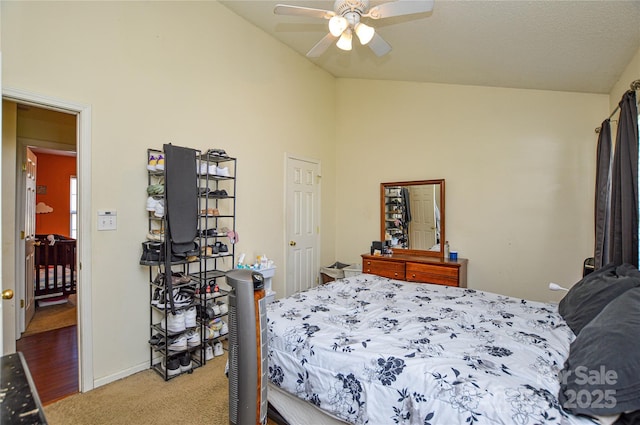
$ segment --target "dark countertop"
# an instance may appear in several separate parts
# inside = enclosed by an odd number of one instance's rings
[[[22,353],[18,352],[13,354],[6,355],[1,358],[0,393],[0,424],[47,424],[43,409],[33,381]]]

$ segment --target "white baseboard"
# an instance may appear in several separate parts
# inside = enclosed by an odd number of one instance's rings
[[[149,365],[148,361],[147,361],[140,364],[127,369],[121,371],[115,374],[100,378],[94,380],[94,389],[101,386],[105,385],[118,380],[129,376],[142,371],[149,369]]]

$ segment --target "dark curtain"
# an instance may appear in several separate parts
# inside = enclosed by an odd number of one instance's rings
[[[597,150],[597,160],[595,196],[595,235],[594,266],[596,270],[610,262],[608,241],[610,221],[610,196],[611,182],[610,178],[611,166],[611,132],[609,119],[606,119],[601,125],[599,134]]]
[[[638,117],[635,91],[628,91],[623,97],[619,104],[620,112],[612,170],[610,232],[608,247],[611,261],[617,264],[628,263],[638,266]]]

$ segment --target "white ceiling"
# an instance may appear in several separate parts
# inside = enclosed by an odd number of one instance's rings
[[[354,36],[353,51],[345,52],[332,45],[320,58],[311,60],[336,77],[427,82],[608,94],[640,46],[640,0],[619,1],[615,0],[436,0],[433,12],[368,22],[394,48],[389,54],[378,58],[367,46],[361,46]],[[222,0],[223,5],[303,55],[328,33],[327,20],[273,14],[274,6],[279,3],[333,10],[333,0]],[[371,0],[371,6],[386,2]]]

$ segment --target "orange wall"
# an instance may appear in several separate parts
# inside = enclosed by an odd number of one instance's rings
[[[40,153],[37,153],[37,169],[36,182],[37,186],[46,186],[46,194],[36,194],[36,203],[43,202],[53,208],[53,212],[44,214],[36,214],[36,233],[41,234],[59,234],[65,236],[70,237],[70,178],[76,175],[76,158],[69,156],[63,156]]]

